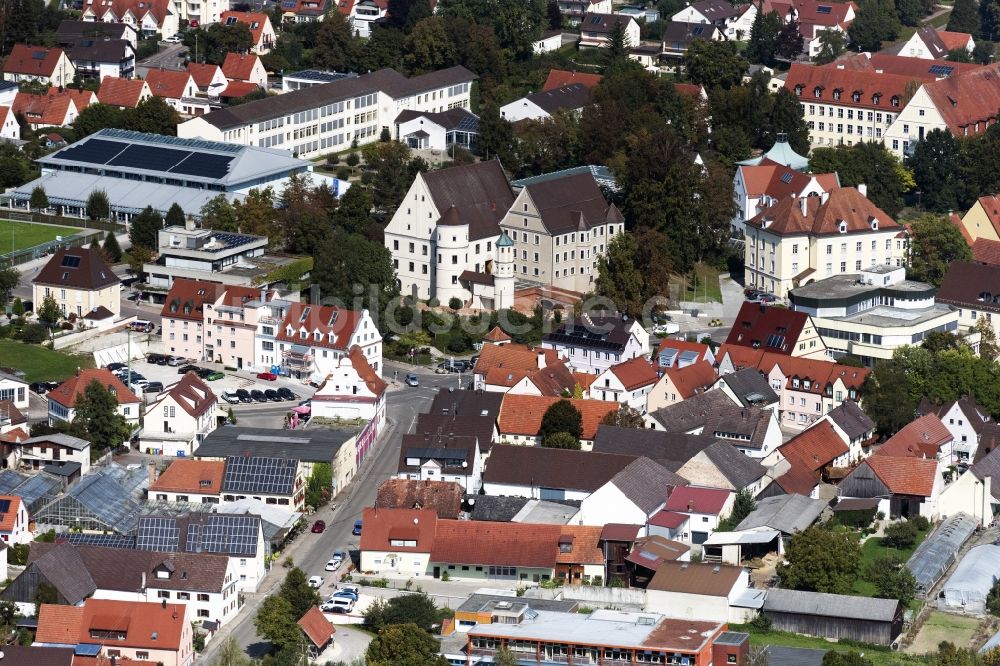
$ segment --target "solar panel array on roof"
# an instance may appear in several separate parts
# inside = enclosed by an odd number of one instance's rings
[[[624,348],[623,344],[616,343],[608,341],[605,334],[578,329],[577,332],[570,334],[563,331],[558,331],[546,336],[546,341],[586,347],[595,349],[610,350],[620,350]]]
[[[781,335],[775,334],[771,334],[768,338],[766,346],[771,348],[782,349],[784,345],[785,337]]]
[[[353,78],[358,74],[350,73],[329,72],[316,70],[303,70],[298,72],[288,73],[283,76],[290,78],[314,81],[327,82],[331,82],[346,78]]]
[[[226,461],[223,483],[223,492],[240,492],[276,495],[291,495],[299,460],[279,458],[229,456]]]
[[[230,165],[234,158],[234,154],[219,154],[196,152],[199,146],[180,143],[173,147],[165,147],[141,142],[137,143],[129,142],[126,136],[121,141],[92,138],[56,153],[55,158],[64,160],[187,175],[216,179],[222,179],[227,173]],[[215,149],[214,145],[204,142],[207,148]]]
[[[201,552],[238,555],[255,556],[260,528],[260,517],[252,515],[211,515],[206,517],[205,525],[195,523],[188,525],[186,552]]]
[[[817,7],[817,13],[822,14],[830,14],[832,10],[832,7],[828,6],[821,5]]]
[[[929,68],[928,72],[937,76],[947,76],[951,74],[954,70],[954,66],[944,65],[937,64],[939,65],[933,65]]]
[[[117,534],[77,533],[69,532],[65,536],[70,543],[76,545],[86,545],[129,550],[136,548],[136,537]]]
[[[791,182],[792,178],[792,174],[789,172],[782,174],[781,180],[783,183],[788,184]]]
[[[92,138],[60,150],[56,155],[59,159],[97,164],[104,164],[127,147],[120,142]]]
[[[177,525],[176,519],[150,516],[140,517],[136,540],[137,549],[167,552],[175,552],[179,550],[180,540],[180,531]]]

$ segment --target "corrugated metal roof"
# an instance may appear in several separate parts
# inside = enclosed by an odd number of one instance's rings
[[[776,588],[769,590],[763,606],[763,611],[804,614],[840,618],[887,622],[892,622],[896,616],[899,602],[893,599],[884,599],[792,590]]]

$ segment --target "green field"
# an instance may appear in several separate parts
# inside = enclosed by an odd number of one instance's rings
[[[729,630],[749,633],[751,645],[762,648],[770,645],[843,652],[853,651],[862,653],[876,666],[896,666],[925,664],[930,663],[920,656],[895,652],[884,646],[867,646],[851,645],[830,641],[823,638],[778,631],[761,631],[748,625],[730,624]]]
[[[57,236],[67,237],[82,231],[77,228],[4,220],[0,220],[0,254],[6,254],[13,251],[32,247],[50,241],[55,240]]]
[[[706,303],[711,302],[722,302],[721,288],[719,281],[719,272],[711,266],[704,264],[697,264],[688,275],[674,277],[672,286],[679,285],[678,301]]]
[[[60,381],[74,374],[78,368],[87,368],[95,366],[92,356],[77,356],[51,350],[42,346],[6,339],[0,339],[0,364],[24,371],[26,381]]]

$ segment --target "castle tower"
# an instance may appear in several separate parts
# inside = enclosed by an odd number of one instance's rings
[[[514,283],[515,279],[514,260],[515,255],[513,239],[503,230],[495,244],[496,250],[496,257],[494,271],[494,306],[496,310],[513,308],[514,303]]]

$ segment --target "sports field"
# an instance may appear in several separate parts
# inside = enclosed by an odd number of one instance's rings
[[[45,242],[55,240],[57,236],[67,237],[79,232],[78,228],[4,220],[0,219],[0,255],[9,253],[13,251],[32,247]]]

